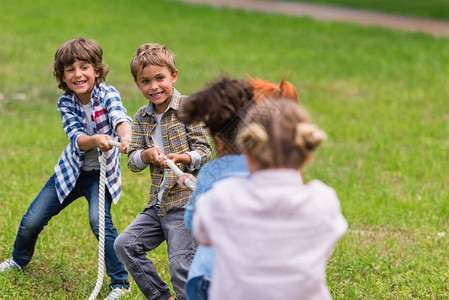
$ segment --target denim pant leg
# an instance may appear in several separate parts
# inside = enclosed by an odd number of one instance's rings
[[[169,288],[159,275],[151,260],[147,256],[147,252],[152,250],[159,246],[165,239],[158,214],[159,210],[157,207],[146,208],[146,209],[138,215],[135,219],[117,238],[114,245],[117,254],[119,258],[125,265],[131,275],[141,291],[147,299],[153,300],[158,299],[164,300],[171,297],[171,293]]]
[[[196,245],[190,231],[185,227],[184,218],[185,209],[170,210],[166,216],[161,217],[161,223],[167,243],[167,248],[169,260],[169,266],[172,286],[176,294],[176,298],[180,300],[186,300],[185,289],[185,283],[186,285],[188,271],[194,256]]]
[[[208,293],[210,282],[210,277],[206,276],[202,275],[204,276],[200,276],[192,278],[187,282],[185,292],[186,290],[187,299],[190,300],[207,300],[208,298]]]
[[[16,237],[12,254],[14,261],[23,267],[29,264],[32,258],[37,240],[40,233],[50,220],[54,216],[71,203],[81,195],[73,190],[61,205],[58,199],[55,187],[55,175],[53,175],[47,182],[36,198],[29,207],[26,213],[22,218]]]
[[[112,198],[107,188],[105,188],[105,245],[104,243],[106,272],[111,279],[110,288],[123,287],[128,288],[129,286],[128,274],[123,265],[118,258],[113,247],[115,240],[118,235],[117,231],[113,224],[110,211],[112,200]],[[77,183],[80,189],[84,192],[89,204],[89,220],[92,231],[98,240],[99,238],[99,171],[91,171],[89,172],[82,172]]]

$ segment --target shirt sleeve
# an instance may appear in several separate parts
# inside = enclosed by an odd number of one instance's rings
[[[185,225],[188,230],[191,231],[192,231],[192,224],[193,216],[195,209],[195,198],[192,196],[188,202],[185,209],[184,220]]]
[[[144,163],[141,158],[141,153],[145,150],[141,149],[134,152],[133,158],[135,166],[139,169],[145,169],[149,164]]]
[[[326,252],[326,256],[329,257],[331,256],[334,250],[335,243],[342,237],[348,228],[348,224],[341,211],[341,207],[340,202],[336,193],[334,189],[328,186],[322,182],[318,180],[312,180],[309,184],[312,189],[314,189],[314,194],[319,195],[319,199],[323,201],[321,210],[322,224],[328,228],[328,237],[329,247]]]
[[[127,167],[133,172],[139,172],[145,169],[148,166],[142,162],[140,158],[140,154],[146,149],[146,145],[144,133],[145,133],[145,123],[141,116],[141,112],[145,107],[141,107],[134,117],[132,138],[129,144],[128,149],[128,162]]]
[[[195,190],[194,190],[190,199],[187,204],[185,209],[184,220],[186,227],[189,231],[192,231],[193,213],[194,215],[196,204],[196,199],[200,197],[203,193],[209,190],[214,180],[211,183],[210,179],[211,177],[208,171],[210,167],[210,162],[209,162],[202,166],[197,176],[197,184]]]
[[[197,200],[197,204],[196,209],[193,215],[192,231],[195,238],[198,243],[208,246],[210,246],[212,242],[209,233],[207,223],[207,219],[209,219],[213,216],[211,214],[212,212],[210,208],[212,200],[209,196],[211,193],[206,193],[201,195]]]
[[[193,171],[198,169],[201,167],[202,161],[201,152],[199,151],[190,151],[186,153],[191,157],[191,164],[187,166],[189,171]]]
[[[108,116],[114,129],[119,124],[123,122],[127,122],[132,125],[132,120],[127,114],[127,112],[122,103],[119,92],[114,88],[111,85],[108,91],[105,96],[105,99],[108,112]]]
[[[210,159],[212,151],[208,136],[207,131],[203,123],[194,123],[186,126],[187,139],[192,150],[186,153],[191,156],[191,163],[188,167],[189,171],[198,170],[206,162]]]
[[[59,99],[57,108],[60,113],[62,120],[64,130],[71,144],[75,148],[78,153],[82,154],[85,152],[79,148],[78,142],[79,136],[87,134],[84,129],[85,125],[81,123],[82,121],[80,115],[76,111],[74,103],[72,99],[63,96]]]

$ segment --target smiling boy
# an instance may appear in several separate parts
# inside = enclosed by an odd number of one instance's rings
[[[119,258],[124,264],[147,299],[173,299],[169,287],[160,277],[151,260],[147,258],[147,254],[166,240],[168,253],[171,282],[177,298],[181,300],[185,299],[184,290],[188,269],[192,260],[196,246],[190,233],[186,228],[183,220],[185,207],[191,195],[190,191],[182,190],[173,171],[167,168],[164,155],[178,165],[182,171],[194,173],[211,157],[211,148],[205,128],[203,124],[184,125],[177,120],[176,113],[184,97],[172,86],[178,79],[178,71],[175,67],[174,54],[165,46],[157,44],[144,44],[138,48],[131,61],[131,72],[137,86],[149,103],[138,110],[134,117],[133,134],[128,153],[128,168],[134,172],[140,172],[149,166],[151,174],[150,198],[147,206],[117,238],[115,244],[115,249]]]
[[[118,233],[112,222],[110,210],[112,202],[118,203],[121,191],[120,152],[125,153],[132,135],[131,128],[131,120],[122,104],[119,93],[111,86],[104,83],[108,70],[102,59],[102,49],[95,41],[79,38],[65,43],[56,51],[54,63],[54,74],[58,82],[58,87],[66,91],[58,100],[57,106],[61,116],[64,130],[69,140],[69,144],[62,153],[54,169],[54,173],[29,207],[20,224],[11,258],[0,264],[0,272],[12,269],[21,269],[29,264],[33,255],[38,236],[51,219],[76,200],[83,196],[88,200],[90,228],[98,240],[99,233],[99,214],[98,210],[100,178],[100,163],[101,151],[109,151],[106,164],[105,213],[105,255],[106,271],[111,279],[110,287],[111,291],[106,299],[118,299],[129,286],[128,274],[115,253],[113,246]],[[107,141],[119,138],[121,139],[120,150],[110,147]]]

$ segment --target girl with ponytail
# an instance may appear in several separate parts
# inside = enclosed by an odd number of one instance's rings
[[[326,284],[326,263],[333,251],[335,244],[347,229],[347,222],[341,213],[339,200],[334,190],[319,180],[314,180],[304,185],[298,172],[312,158],[314,151],[326,140],[326,134],[315,125],[310,123],[310,119],[306,111],[292,101],[267,99],[251,107],[244,118],[235,141],[241,152],[246,155],[250,177],[230,177],[215,183],[212,189],[202,194],[198,201],[193,220],[193,233],[199,244],[213,246],[215,254],[211,284],[209,291],[209,300],[230,299],[256,299],[261,300],[284,299],[332,299]]]
[[[178,180],[178,184],[183,188],[187,188],[184,184],[187,175],[192,181],[197,181],[196,188],[188,203],[185,211],[184,220],[186,226],[190,231],[196,201],[203,193],[211,188],[214,183],[229,177],[248,177],[249,173],[245,157],[241,154],[235,140],[238,132],[238,127],[242,120],[243,115],[254,103],[252,86],[246,81],[221,78],[206,88],[186,98],[178,111],[178,119],[185,124],[196,122],[203,122],[208,130],[213,142],[215,153],[215,159],[204,164],[200,170],[197,179],[190,174],[181,176]],[[214,248],[203,245],[199,245],[196,252],[189,270],[187,281],[185,288],[187,299],[191,300],[198,299],[205,300],[208,296],[208,289],[211,276],[214,257]]]

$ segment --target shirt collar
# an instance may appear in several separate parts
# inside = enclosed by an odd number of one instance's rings
[[[95,84],[93,89],[91,93],[91,103],[93,98],[95,100],[99,98],[100,90],[100,86],[98,86]],[[83,105],[78,98],[77,98],[75,93],[74,92],[70,95],[75,102],[77,101],[80,105]],[[103,84],[102,82],[100,85]]]
[[[97,86],[95,83],[93,90],[91,94],[91,99],[98,99],[100,92],[100,86]]]
[[[251,176],[253,181],[263,186],[274,185],[284,183],[288,185],[304,185],[302,177],[299,170],[291,168],[274,168],[272,169],[264,169],[255,171]]]
[[[172,97],[170,101],[169,105],[164,113],[170,109],[177,110],[179,109],[180,104],[182,97],[182,96],[173,86],[172,88]],[[154,107],[152,103],[150,101],[149,103],[146,107],[142,112],[142,115],[149,114],[147,115],[152,115],[154,112]]]

